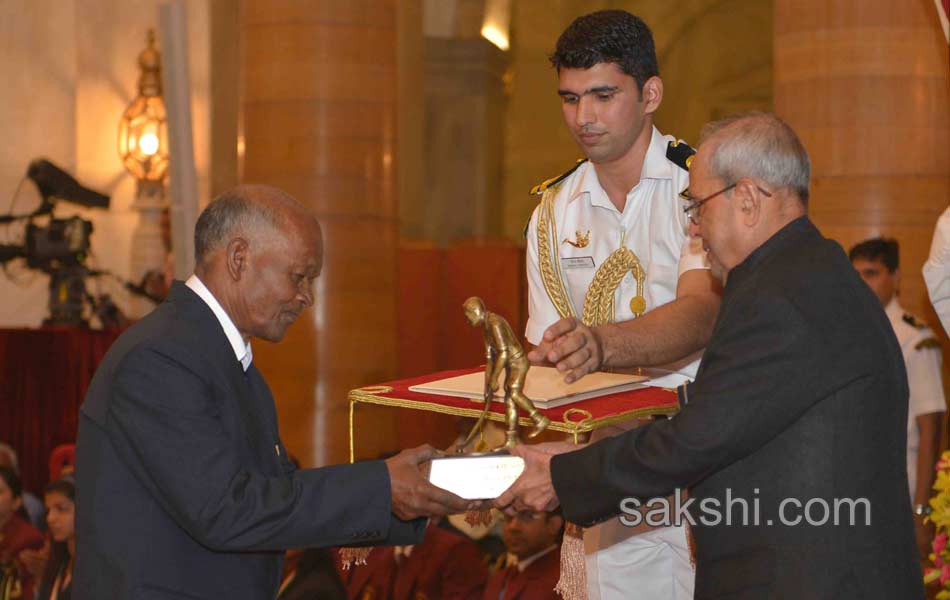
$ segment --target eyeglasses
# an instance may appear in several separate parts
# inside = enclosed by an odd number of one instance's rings
[[[688,218],[694,225],[698,225],[700,220],[699,210],[702,205],[719,195],[729,191],[738,185],[738,181],[718,191],[703,198],[699,199],[692,197],[689,193],[689,187],[679,193],[679,197],[688,203],[684,210]],[[773,194],[757,185],[756,188],[767,197],[771,197]]]
[[[503,518],[505,522],[518,521],[524,523],[540,520],[546,517],[546,513],[527,510],[516,513],[513,517],[505,514]]]

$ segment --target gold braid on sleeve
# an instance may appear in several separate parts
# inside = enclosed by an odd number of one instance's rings
[[[645,272],[634,252],[627,247],[623,246],[608,257],[597,271],[588,289],[585,299],[582,319],[585,324],[591,327],[615,321],[615,292],[621,281],[628,271],[632,271],[637,281],[637,298],[643,298],[643,284],[645,280]],[[635,311],[634,317],[640,317],[644,311]]]
[[[568,297],[563,281],[557,249],[556,245],[552,247],[551,240],[557,240],[556,223],[553,213],[553,201],[559,186],[553,186],[544,190],[541,202],[537,227],[538,257],[539,267],[543,284],[549,298],[561,318],[575,316],[574,308]]]

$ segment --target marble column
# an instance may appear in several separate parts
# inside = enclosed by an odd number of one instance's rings
[[[811,157],[813,180],[810,213],[823,232],[847,248],[865,238],[882,235],[898,238],[901,246],[902,302],[906,309],[925,315],[929,307],[920,270],[926,257],[936,219],[950,199],[950,116],[948,51],[931,1],[918,0],[777,0],[775,4],[774,91],[775,111],[799,133]]]
[[[304,465],[320,465],[347,460],[347,390],[388,379],[395,375],[397,205],[396,120],[398,3],[393,0],[363,0],[359,2],[283,0],[245,0],[240,15],[242,89],[240,106],[241,174],[243,182],[264,182],[284,189],[314,210],[323,225],[326,264],[317,285],[316,305],[294,325],[280,345],[255,344],[255,361],[271,384],[277,403],[282,433],[290,451],[296,453]],[[367,423],[361,438],[369,443],[394,437],[391,420],[381,419]]]
[[[403,228],[407,235],[431,240],[442,246],[452,241],[470,237],[497,236],[501,231],[503,198],[501,181],[502,175],[504,116],[505,103],[504,78],[507,62],[506,54],[483,38],[454,39],[429,37],[426,41],[425,108],[425,159],[427,184],[423,198],[424,209],[417,212],[419,220],[414,227]]]

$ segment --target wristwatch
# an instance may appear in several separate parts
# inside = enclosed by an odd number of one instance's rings
[[[926,516],[932,514],[932,509],[929,505],[919,504],[915,504],[913,508],[913,514],[920,516]]]

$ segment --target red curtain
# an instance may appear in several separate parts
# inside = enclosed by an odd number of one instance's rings
[[[108,348],[121,331],[96,331],[59,327],[39,329],[0,329],[0,440],[9,444],[18,452],[22,480],[26,489],[40,496],[48,481],[48,462],[50,452],[56,445],[75,442],[79,407],[97,366]]]

